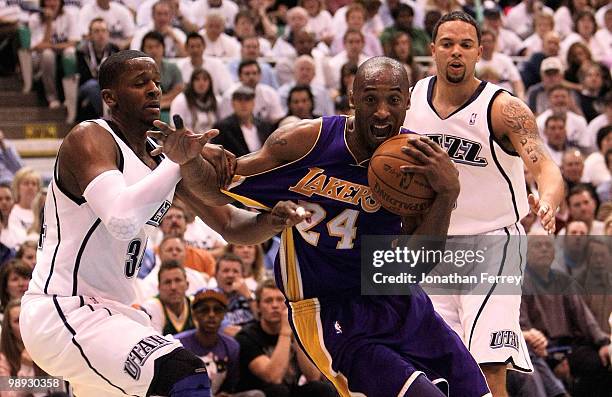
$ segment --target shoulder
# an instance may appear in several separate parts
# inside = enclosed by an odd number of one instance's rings
[[[112,136],[100,125],[92,121],[86,121],[78,124],[68,133],[61,145],[59,151],[58,156],[70,156],[71,153],[76,153],[80,156],[90,154],[96,154],[109,147],[115,148],[115,142]]]
[[[219,332],[218,334],[219,338],[225,342],[231,350],[238,350],[239,348],[239,344],[236,340],[236,339],[232,337]]]
[[[194,342],[195,338],[196,329],[190,329],[192,330],[185,331],[175,335],[174,338],[178,340],[184,345],[190,345],[193,340]]]
[[[536,120],[534,115],[527,105],[521,100],[513,96],[505,91],[503,91],[494,98],[491,109],[491,118],[493,130],[497,135],[504,135],[509,132],[528,130],[534,130],[537,134]]]

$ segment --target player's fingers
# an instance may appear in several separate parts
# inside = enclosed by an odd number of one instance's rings
[[[219,130],[217,129],[211,129],[201,134],[197,134],[201,136],[199,140],[200,144],[204,145],[214,138],[215,137],[219,135]]]
[[[176,114],[172,116],[173,118],[173,122],[176,129],[177,130],[183,129],[184,127],[184,125],[183,120],[181,116],[177,114]]]
[[[418,141],[417,142],[424,144],[425,144],[430,147],[433,152],[438,152],[440,153],[445,152],[436,142],[426,136],[420,136]]]
[[[150,152],[151,156],[157,156],[163,153],[163,148],[161,147],[157,147]]]
[[[408,155],[418,162],[422,164],[428,164],[430,160],[427,157],[422,151],[418,149],[411,145],[409,146],[403,146],[401,149],[404,154]]]
[[[159,129],[162,134],[166,136],[174,132],[175,130],[170,126],[164,122],[160,120],[154,120],[153,125]]]
[[[163,133],[159,131],[154,131],[150,130],[145,134],[150,137],[162,142],[164,141],[166,137]]]
[[[424,166],[414,165],[403,165],[405,166],[400,166],[400,171],[407,174],[408,173],[418,173],[423,174],[427,173],[428,169]]]

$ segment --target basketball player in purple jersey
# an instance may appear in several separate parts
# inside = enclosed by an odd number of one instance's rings
[[[419,286],[411,285],[411,296],[361,296],[360,291],[360,252],[362,235],[400,234],[446,235],[451,211],[459,191],[457,172],[447,154],[429,138],[421,137],[403,150],[421,163],[403,166],[407,171],[423,173],[437,194],[429,213],[422,217],[402,218],[383,209],[373,197],[367,181],[367,164],[375,149],[388,138],[398,134],[409,104],[409,79],[402,65],[390,58],[376,57],[365,62],[358,70],[349,102],[355,109],[355,117],[335,116],[305,121],[281,128],[270,136],[261,150],[237,159],[235,181],[225,194],[256,208],[267,210],[280,200],[295,201],[309,212],[309,219],[283,231],[281,246],[275,265],[276,282],[288,300],[290,322],[296,339],[310,358],[334,385],[342,397],[355,396],[381,397],[396,396],[441,397],[449,394],[455,397],[474,397],[491,396],[481,371],[459,338],[434,311],[429,299]],[[205,181],[196,165],[191,163],[181,168],[184,182],[193,187]],[[231,200],[220,195],[219,204]],[[163,134],[173,134],[168,126]]]

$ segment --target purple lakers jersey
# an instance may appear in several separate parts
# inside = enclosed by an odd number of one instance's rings
[[[400,217],[385,210],[373,197],[367,181],[367,163],[359,164],[348,147],[346,139],[347,117],[343,116],[322,117],[322,123],[316,143],[306,155],[295,161],[262,173],[248,176],[237,176],[228,193],[232,197],[252,207],[269,210],[279,201],[288,200],[296,202],[312,213],[310,222],[304,221],[292,228],[285,229],[281,237],[281,246],[275,262],[275,275],[277,284],[291,302],[316,297],[331,297],[360,292],[360,248],[362,235],[400,234]]]

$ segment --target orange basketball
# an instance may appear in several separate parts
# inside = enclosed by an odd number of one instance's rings
[[[436,194],[429,184],[424,175],[411,173],[406,174],[400,171],[400,166],[410,163],[417,164],[415,160],[401,151],[401,147],[410,145],[409,141],[415,139],[416,135],[400,134],[389,139],[379,146],[370,160],[368,171],[368,182],[375,198],[386,210],[401,216],[410,216],[424,214],[428,212],[434,200]]]

